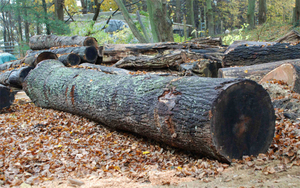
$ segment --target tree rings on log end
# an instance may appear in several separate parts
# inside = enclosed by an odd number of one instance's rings
[[[218,153],[225,157],[229,162],[233,159],[242,159],[243,155],[255,156],[261,153],[266,153],[273,139],[275,130],[275,113],[269,96],[266,90],[260,85],[253,81],[245,80],[237,83],[231,84],[223,90],[214,103],[211,112],[211,132],[213,141]]]
[[[285,63],[271,71],[262,78],[259,83],[263,83],[275,80],[284,82],[285,83],[292,88],[290,89],[296,92],[299,93],[300,93],[300,81],[299,77],[300,71],[300,66],[293,64],[289,63]]]

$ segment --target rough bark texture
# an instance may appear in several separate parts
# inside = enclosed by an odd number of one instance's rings
[[[235,66],[247,66],[251,65],[264,63],[284,60],[291,59],[296,59],[300,58],[300,54],[299,52],[300,48],[300,44],[295,45],[291,45],[287,43],[277,43],[273,45],[259,46],[239,46],[237,47],[232,51],[227,54],[224,55],[223,64],[224,67]]]
[[[114,63],[128,56],[132,56],[149,55],[154,54],[161,53],[167,50],[182,49],[189,49],[198,53],[208,53],[223,52],[223,49],[218,47],[216,49],[216,43],[214,39],[208,40],[210,39],[204,39],[202,40],[198,39],[198,41],[197,41],[182,43],[169,42],[165,43],[158,43],[136,44],[107,44],[104,46],[103,55],[103,63]]]
[[[281,43],[292,43],[299,42],[300,40],[300,35],[297,31],[293,30],[289,32],[284,36],[276,40],[276,42]]]
[[[178,69],[178,68],[183,62],[182,54],[179,50],[179,52],[172,53],[167,55],[158,55],[154,57],[144,56],[138,56],[140,57],[133,56],[129,56],[119,61],[116,64],[112,65],[119,68],[132,69],[160,69],[172,67]]]
[[[129,74],[130,72],[130,71],[123,69],[114,67],[110,67],[99,65],[92,64],[88,63],[84,63],[79,66],[81,67],[88,68],[92,68],[98,70],[98,71],[110,74],[116,74],[120,75]]]
[[[79,65],[81,63],[81,59],[79,55],[71,53],[72,54],[63,55],[58,58],[58,60],[62,62],[65,66],[72,66]]]
[[[1,73],[0,74],[0,84],[7,86],[11,86],[19,88],[22,88],[22,84],[24,80],[28,74],[33,68],[34,67],[30,67],[26,66],[27,67],[22,67],[18,69],[13,69],[15,70],[8,71]]]
[[[59,48],[51,50],[39,51],[32,51],[27,55],[30,56],[35,55],[35,54],[43,52],[50,52],[52,53],[64,55],[71,54],[71,53],[79,55],[81,59],[81,62],[88,62],[95,63],[97,59],[98,55],[98,50],[93,46],[82,46],[80,47],[73,47]]]
[[[192,72],[196,73],[198,76],[205,77],[210,77],[214,78],[218,77],[218,69],[222,67],[221,62],[207,59],[205,59],[200,61],[199,61],[195,63],[192,69]]]
[[[247,18],[249,26],[249,29],[254,29],[255,23],[254,15],[255,9],[255,0],[248,0],[248,5]]]
[[[4,108],[10,107],[10,106],[13,102],[14,100],[15,92],[12,92],[11,89],[5,86],[0,84],[0,110],[2,110]]]
[[[98,46],[97,41],[96,39],[92,37],[74,36],[70,37],[71,36],[66,36],[46,35],[36,35],[31,37],[29,43],[29,47],[33,50],[41,50],[48,49],[53,47],[68,46],[72,45],[85,46],[93,46],[97,47]]]
[[[273,45],[277,43],[275,42],[264,42],[248,41],[234,41],[231,45],[227,47],[226,52],[225,50],[224,54],[227,54],[232,51],[239,46],[249,46],[247,47],[254,46],[260,46],[265,45],[263,46],[269,45]]]
[[[221,78],[244,78],[253,80],[257,82],[258,82],[269,72],[276,68],[285,63],[291,63],[296,65],[300,65],[300,59],[296,59],[294,60],[287,60],[275,62],[259,64],[255,65],[239,67],[233,67],[223,68],[219,69],[218,73],[218,77]]]
[[[36,105],[41,107],[57,109],[87,117],[91,119],[111,127],[132,132],[181,148],[223,161],[229,162],[234,158],[241,159],[243,155],[255,155],[266,152],[273,138],[275,127],[275,119],[274,110],[269,95],[260,85],[250,80],[232,79],[218,79],[194,77],[171,77],[151,76],[111,75],[92,70],[68,68],[58,61],[44,61],[36,68],[29,73],[23,86],[26,93]]]
[[[213,11],[211,3],[211,0],[206,0],[207,14],[207,21],[209,33],[210,36],[213,36],[214,34],[214,24]]]
[[[262,24],[266,22],[267,16],[266,18],[267,9],[267,5],[266,0],[259,0],[259,9],[258,18],[259,24]]]
[[[271,71],[263,77],[260,81],[260,83],[269,82],[267,81],[277,80],[285,82],[289,87],[290,85],[291,90],[295,92],[300,93],[300,67],[300,63],[296,64],[289,63],[285,63],[283,64]]]

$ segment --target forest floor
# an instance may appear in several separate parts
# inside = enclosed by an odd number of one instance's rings
[[[127,188],[140,187],[300,187],[300,95],[292,92],[282,83],[270,83],[263,86],[271,93],[276,114],[276,130],[273,142],[268,152],[255,157],[244,156],[243,160],[235,161],[230,165],[191,154],[130,133],[113,130],[84,118],[64,112],[36,107],[28,98],[24,92],[17,93],[14,105],[0,113],[0,187],[62,187],[88,187],[92,188],[117,187]]]

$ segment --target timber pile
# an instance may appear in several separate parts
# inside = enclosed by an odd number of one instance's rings
[[[293,30],[291,31],[284,36],[276,40],[276,42],[281,43],[296,43],[300,41],[300,35],[297,31]]]
[[[67,68],[60,61],[48,60],[42,62],[33,70],[28,75],[23,85],[25,91],[35,104],[41,107],[57,109],[87,117],[91,119],[111,127],[136,133],[166,143],[170,145],[188,150],[223,161],[229,162],[233,159],[241,159],[243,155],[257,155],[262,152],[266,152],[273,138],[275,127],[275,119],[274,110],[268,93],[258,84],[252,81],[241,79],[224,79],[193,77],[164,77],[152,75],[135,76],[129,75],[117,75],[107,74],[94,70]]]

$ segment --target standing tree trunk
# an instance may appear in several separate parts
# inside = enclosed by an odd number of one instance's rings
[[[92,20],[94,21],[98,21],[97,20],[100,10],[101,4],[102,4],[104,0],[103,0],[99,3],[98,4],[98,0],[94,0],[95,6],[96,6],[93,18]]]
[[[267,8],[266,0],[259,0],[259,11],[258,18],[259,24],[262,24],[266,22],[266,18]]]
[[[172,22],[168,16],[167,13],[167,4],[166,0],[147,0],[147,4],[149,16],[151,27],[153,38],[153,42],[165,42],[174,41],[173,35]]]
[[[210,36],[214,35],[214,25],[213,14],[213,10],[211,4],[211,0],[206,0],[207,14],[207,18],[209,33]]]
[[[299,26],[300,16],[300,0],[296,0],[295,4],[295,8],[294,11],[295,9],[294,14],[294,26]]]
[[[267,151],[273,139],[275,128],[275,116],[274,109],[269,96],[262,86],[253,81],[238,79],[219,79],[195,77],[164,77],[152,75],[135,76],[129,75],[112,75],[93,70],[67,68],[61,62],[48,60],[43,62],[29,73],[23,85],[24,91],[37,106],[56,109],[80,115],[91,119],[113,128],[133,132],[182,149],[188,150],[229,163],[233,159],[241,159],[243,155],[256,155]]]
[[[176,14],[175,18],[175,22],[177,23],[181,23],[181,0],[176,0],[176,9],[175,16]]]
[[[44,11],[44,16],[46,28],[46,34],[49,35],[51,34],[50,29],[50,27],[48,21],[47,9],[47,5],[45,0],[42,0],[43,7]]]
[[[249,26],[250,29],[254,29],[255,23],[254,17],[255,5],[255,0],[248,0],[248,7],[247,18]]]
[[[26,17],[25,22],[25,33],[26,43],[29,43],[29,37],[30,39],[29,32],[29,27],[30,25],[28,19],[27,7],[26,9],[27,5],[25,1],[24,3],[25,6],[24,11],[24,16]]]
[[[194,1],[195,0],[188,0],[186,1],[187,5],[187,24],[189,24],[193,26],[194,28],[195,26],[194,11],[194,5],[193,7]]]
[[[63,21],[64,19],[64,0],[55,0],[55,12],[57,19]]]
[[[87,6],[85,2],[85,0],[81,0],[82,14],[87,14]]]

